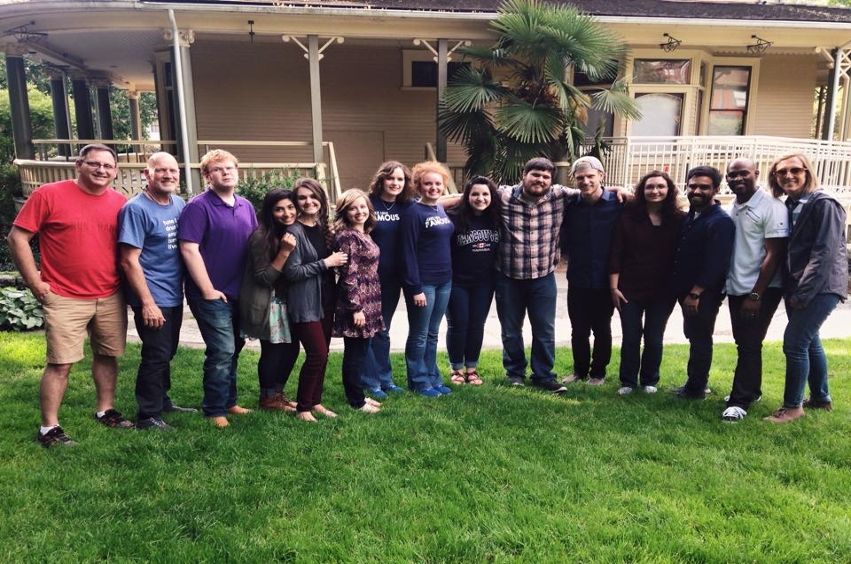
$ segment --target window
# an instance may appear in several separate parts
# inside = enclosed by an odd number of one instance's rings
[[[407,50],[402,50],[402,88],[437,88],[437,64],[431,52],[426,50]],[[458,70],[470,64],[449,60],[447,70],[450,81]],[[457,60],[457,55],[452,56]]]
[[[435,88],[437,85],[437,63],[432,61],[411,61],[411,87],[428,87]],[[448,73],[450,80],[458,70],[468,65],[468,63],[453,62],[449,62],[447,67]]]
[[[708,135],[744,135],[748,106],[748,96],[750,87],[751,67],[731,66],[716,66],[713,71],[712,82],[712,89],[707,130]]]
[[[677,60],[665,60],[635,59],[633,67],[633,83],[656,84],[690,84],[691,64],[689,59]]]
[[[680,135],[684,95],[671,93],[651,93],[649,94],[636,94],[635,100],[643,116],[641,120],[634,121],[632,127],[632,134],[638,136],[675,136]]]

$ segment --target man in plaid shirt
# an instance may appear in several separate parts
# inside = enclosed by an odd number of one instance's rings
[[[570,197],[578,194],[578,190],[551,184],[556,166],[547,158],[534,158],[526,163],[520,184],[513,186],[501,186],[498,191],[501,221],[501,231],[497,262],[496,304],[502,329],[503,351],[503,363],[510,385],[524,386],[527,363],[522,331],[527,312],[532,330],[531,369],[531,384],[552,393],[562,393],[567,389],[558,383],[553,371],[555,356],[555,333],[554,329],[557,288],[554,271],[559,261],[558,240],[565,208]]]

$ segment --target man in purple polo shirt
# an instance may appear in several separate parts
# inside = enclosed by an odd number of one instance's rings
[[[249,201],[235,194],[238,178],[238,161],[231,153],[221,150],[212,150],[202,157],[200,167],[209,189],[191,200],[185,207],[179,219],[178,234],[181,252],[188,274],[185,291],[189,305],[206,345],[203,381],[204,395],[202,405],[204,414],[218,427],[229,426],[227,414],[237,415],[250,412],[237,404],[237,368],[238,356],[244,344],[239,328],[238,299],[249,237],[257,225],[255,211]]]

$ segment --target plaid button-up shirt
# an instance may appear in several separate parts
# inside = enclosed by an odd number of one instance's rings
[[[525,200],[522,196],[522,184],[512,186],[501,186],[498,190],[501,220],[501,234],[498,252],[497,269],[509,278],[525,280],[541,278],[554,271],[559,261],[559,236],[565,209],[569,197],[578,194],[580,191],[559,185],[553,185],[547,194],[535,202]]]

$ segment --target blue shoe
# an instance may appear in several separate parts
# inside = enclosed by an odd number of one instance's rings
[[[442,395],[438,390],[434,388],[429,388],[431,389],[419,390],[416,392],[420,394],[427,397],[438,397]]]
[[[435,386],[432,388],[440,393],[440,394],[445,395],[452,393],[452,390],[448,387],[442,384]]]
[[[387,398],[387,394],[380,388],[376,388],[368,390],[368,395],[372,396],[373,398],[381,400]]]
[[[386,387],[383,391],[393,393],[406,392],[406,389],[401,387],[394,384],[389,385],[391,386]]]

